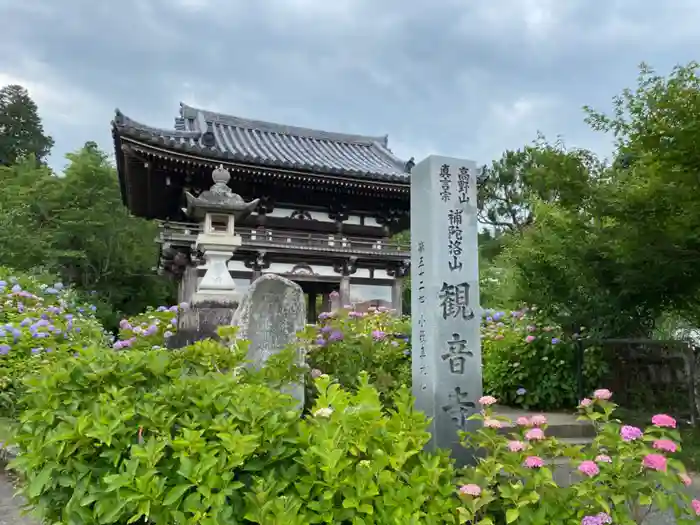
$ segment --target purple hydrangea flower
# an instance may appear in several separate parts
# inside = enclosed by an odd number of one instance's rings
[[[551,344],[555,345],[559,343],[560,341],[560,339],[559,339],[555,337],[556,338],[552,338],[551,343]]]
[[[0,344],[0,355],[7,355],[11,349],[11,348],[9,345],[5,344]]]
[[[343,340],[344,336],[342,332],[338,330],[334,330],[330,335],[328,339],[330,341],[338,341]]]
[[[375,341],[379,341],[385,339],[386,335],[386,333],[380,330],[375,330],[371,333],[372,337]]]

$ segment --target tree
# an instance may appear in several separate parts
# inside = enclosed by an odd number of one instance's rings
[[[534,143],[515,151],[509,150],[504,153],[501,158],[484,168],[478,190],[479,219],[482,224],[493,230],[494,234],[519,232],[532,222],[532,205],[535,200],[547,202],[559,202],[562,206],[575,208],[584,204],[588,196],[589,183],[602,170],[602,165],[594,154],[586,150],[576,149],[567,150],[561,141],[550,145],[541,134]]]
[[[84,148],[67,156],[70,162],[62,178],[52,176],[47,168],[39,167],[28,161],[11,167],[0,167],[0,223],[7,227],[0,231],[0,264],[27,271],[37,267],[58,275],[109,307],[102,310],[103,320],[113,328],[120,314],[136,314],[151,305],[165,304],[174,299],[174,286],[164,278],[156,275],[152,269],[157,263],[156,226],[151,222],[132,217],[122,205],[116,170],[94,143],[87,143]]]
[[[696,324],[700,319],[700,181],[700,81],[696,63],[674,69],[668,77],[661,77],[643,64],[636,89],[627,89],[614,99],[614,110],[611,116],[587,108],[587,121],[597,130],[612,133],[616,141],[615,162],[589,180],[585,206],[572,207],[559,200],[534,206],[532,225],[508,245],[504,263],[510,265],[516,299],[533,301],[557,314],[567,314],[581,323],[593,326],[606,335],[622,337],[651,335],[655,322],[669,312],[694,315]]]
[[[37,106],[23,87],[18,85],[8,85],[0,90],[0,165],[12,165],[23,159],[33,156],[40,162],[44,162],[54,144],[53,138],[44,134],[43,126],[38,114]]]

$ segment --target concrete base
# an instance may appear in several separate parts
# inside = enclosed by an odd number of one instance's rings
[[[238,304],[228,301],[199,301],[187,310],[180,313],[178,320],[178,330],[168,341],[168,348],[181,348],[197,341],[209,338],[218,339],[217,330],[219,326],[229,326]]]

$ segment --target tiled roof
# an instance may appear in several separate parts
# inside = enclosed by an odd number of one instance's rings
[[[175,121],[175,129],[155,128],[141,124],[127,117],[117,110],[113,126],[119,134],[162,147],[224,160],[235,161],[271,167],[277,167],[351,176],[378,180],[408,182],[407,163],[395,157],[388,148],[388,136],[376,137],[336,133],[245,119],[202,110],[181,104],[180,115]]]

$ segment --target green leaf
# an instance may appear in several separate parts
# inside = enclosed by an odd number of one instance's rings
[[[169,506],[173,505],[177,501],[183,496],[186,491],[190,489],[194,485],[188,484],[182,484],[174,487],[169,490],[163,502],[164,505]]]
[[[35,498],[39,496],[43,491],[51,479],[52,478],[53,470],[52,468],[44,467],[37,475],[32,478],[27,488],[27,494],[29,498]]]
[[[640,505],[647,506],[651,505],[653,503],[653,499],[652,496],[648,495],[644,494],[646,495],[640,495],[639,499],[638,501]]]
[[[518,519],[520,514],[519,509],[508,509],[506,512],[506,522],[508,523],[512,523]]]

